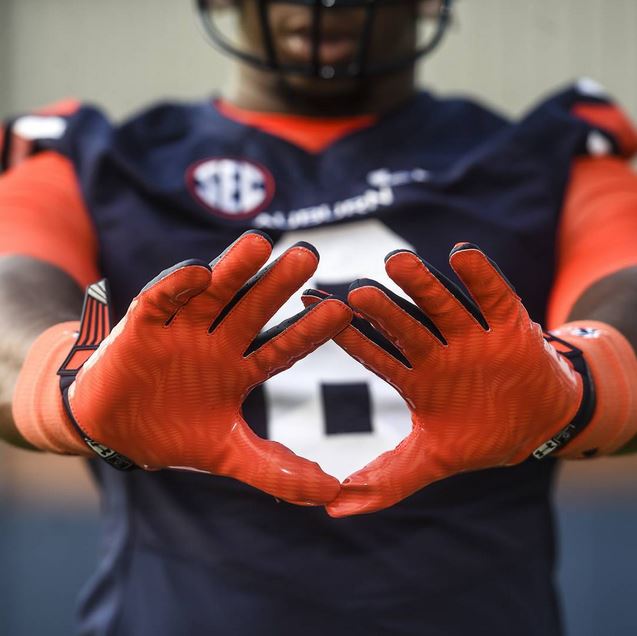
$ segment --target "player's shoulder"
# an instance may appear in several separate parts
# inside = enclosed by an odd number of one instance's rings
[[[0,121],[0,173],[5,172],[23,163],[29,158],[45,148],[47,142],[54,142],[63,138],[67,130],[69,121],[82,107],[80,101],[73,99],[64,99],[45,106],[10,116]]]
[[[508,126],[510,122],[505,116],[476,99],[470,97],[450,95],[439,95],[430,91],[423,91],[399,114],[403,125],[409,132],[409,136],[415,144],[425,143],[430,147],[434,147],[444,153],[446,148],[450,154],[455,155],[457,151],[462,155],[492,138]],[[396,135],[392,129],[391,136]]]
[[[426,115],[437,123],[458,125],[465,122],[475,128],[492,132],[500,129],[509,123],[509,119],[494,107],[487,104],[475,97],[460,95],[450,95],[440,96],[428,91],[427,93],[421,93],[420,108],[421,113]]]
[[[520,117],[508,119],[487,127],[479,141],[453,164],[452,177],[461,178],[479,173],[483,179],[485,173],[497,174],[500,181],[504,175],[515,178],[516,183],[527,183],[533,176],[540,177],[547,183],[553,184],[556,193],[560,193],[574,161],[580,158],[610,156],[628,158],[637,152],[637,132],[621,107],[601,85],[589,79],[581,79],[548,93]],[[475,110],[476,106],[470,102],[462,107]]]
[[[627,158],[633,156],[637,151],[637,130],[625,110],[603,86],[590,78],[582,78],[551,93],[542,99],[525,115],[514,124],[513,131],[518,139],[525,139],[534,145],[548,147],[569,140],[574,144],[576,154],[586,156],[614,155]]]
[[[30,110],[26,109],[0,121],[0,173],[6,172],[19,166],[34,156],[47,151],[59,154],[69,159],[73,158],[74,150],[84,143],[88,142],[94,145],[96,141],[109,139],[113,126],[108,117],[100,108],[74,99],[65,99],[45,106]]]
[[[175,144],[193,137],[200,137],[206,133],[215,132],[215,111],[210,100],[190,102],[158,102],[133,114],[115,127],[114,132],[114,137],[118,142],[126,145],[130,144],[140,148],[155,147]]]
[[[135,113],[121,121],[115,121],[99,106],[74,100],[64,100],[51,105],[15,115],[0,123],[0,172],[13,168],[32,156],[44,150],[55,151],[79,163],[84,163],[87,158],[108,153],[126,157],[139,157],[154,153],[162,147],[200,137],[203,129],[210,128],[210,105],[203,102],[184,103],[172,102],[156,103]]]

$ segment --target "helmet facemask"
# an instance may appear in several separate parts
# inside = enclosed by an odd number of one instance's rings
[[[355,79],[397,72],[412,66],[420,58],[430,53],[440,43],[450,22],[452,0],[195,0],[199,18],[205,34],[216,48],[256,68],[288,75],[298,75],[326,80]],[[382,59],[372,59],[371,46],[374,32],[384,27],[379,13],[391,11],[413,11],[416,35],[414,44],[408,52]],[[286,59],[285,53],[278,49],[270,10],[276,11],[276,5],[300,9],[305,18],[303,32],[299,34],[299,48],[307,48],[303,61]],[[246,43],[241,25],[242,11],[256,11],[260,27],[260,42]],[[346,28],[348,41],[355,39],[355,48],[344,63],[337,61],[337,52],[345,46],[338,32]]]

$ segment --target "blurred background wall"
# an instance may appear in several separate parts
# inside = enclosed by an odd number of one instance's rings
[[[118,119],[154,99],[200,97],[227,88],[230,76],[227,61],[210,49],[197,32],[188,0],[0,0],[0,118],[70,95],[99,103]],[[424,83],[443,93],[469,93],[514,116],[522,112],[549,90],[584,74],[601,81],[637,120],[637,1],[624,0],[458,0],[456,24],[441,51],[421,69]],[[82,465],[74,460],[30,455],[0,444],[0,633],[4,636],[69,635],[75,595],[95,562],[97,498]],[[557,492],[561,541],[559,574],[569,636],[634,636],[637,632],[637,612],[634,607],[637,574],[637,458],[601,460],[563,468]]]

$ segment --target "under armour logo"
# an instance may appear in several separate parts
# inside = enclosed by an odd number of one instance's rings
[[[593,328],[577,327],[572,330],[573,335],[585,338],[595,338],[599,337],[601,333],[599,329]]]

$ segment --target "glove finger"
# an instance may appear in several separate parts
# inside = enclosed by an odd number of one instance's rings
[[[243,287],[212,325],[212,330],[223,331],[228,334],[228,339],[244,353],[261,329],[299,287],[309,279],[316,270],[319,260],[318,254],[312,246],[303,242],[299,242],[290,248],[271,264],[260,272]]]
[[[401,378],[410,367],[410,363],[399,350],[369,323],[354,314],[351,324],[332,339],[351,356],[364,366],[386,381],[398,387],[402,385]],[[330,297],[327,293],[311,289],[304,291],[302,299],[306,306],[320,302],[322,298]]]
[[[511,315],[519,312],[521,305],[519,298],[512,286],[493,261],[488,258],[477,246],[469,243],[460,243],[454,247],[450,255],[450,264],[477,303],[489,326],[494,326],[509,319]]]
[[[420,428],[415,428],[412,432],[396,449],[382,454],[369,464],[346,479],[343,483],[338,497],[326,507],[331,517],[341,517],[374,512],[391,506],[435,480],[433,476],[428,475],[429,470],[425,449],[424,431]]]
[[[328,514],[333,517],[342,517],[375,512],[389,507],[443,476],[434,472],[429,464],[426,449],[425,431],[421,428],[416,426],[410,435],[402,441],[396,449],[382,454],[365,467],[351,475],[343,483],[338,497],[327,506]]]
[[[144,316],[166,323],[171,320],[175,313],[191,299],[206,290],[210,284],[211,277],[209,265],[203,261],[189,260],[178,264],[162,272],[145,286],[137,297],[137,301],[144,310]]]
[[[254,276],[269,258],[272,250],[272,244],[270,239],[266,234],[256,231],[247,231],[232,244],[211,263],[212,272],[210,285],[206,291],[191,302],[188,307],[187,312],[190,321],[201,327],[210,328],[215,320],[224,310],[250,278]]]
[[[438,327],[447,341],[452,341],[478,326],[488,330],[486,322],[475,305],[459,287],[411,251],[397,251],[388,255],[385,260],[387,273],[415,302],[418,306]]]
[[[221,466],[215,467],[213,472],[237,479],[285,501],[300,505],[325,505],[336,497],[340,489],[340,484],[338,480],[322,471],[318,464],[298,456],[281,444],[260,438],[243,422],[233,428],[228,440],[228,447]]]
[[[436,326],[416,307],[373,280],[363,279],[352,284],[348,297],[348,302],[355,310],[359,311],[414,364],[423,355],[432,354],[441,349],[445,343]]]
[[[321,290],[311,289],[307,289],[303,292],[301,300],[306,308],[317,304],[326,299],[333,297],[330,293]]]
[[[336,299],[328,298],[315,305],[311,305],[297,315],[262,334],[253,341],[245,355],[249,355],[264,373],[264,380],[289,367],[339,333],[351,322],[352,311],[346,304]]]

